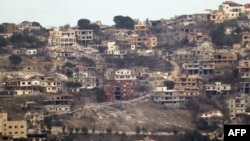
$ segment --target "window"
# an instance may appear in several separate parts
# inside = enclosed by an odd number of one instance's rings
[[[15,124],[15,128],[18,128],[17,124],[16,126]]]
[[[21,124],[21,128],[24,128],[23,124],[22,126]]]
[[[9,126],[10,130],[12,127],[13,126]]]
[[[18,132],[15,132],[15,134],[18,134]]]

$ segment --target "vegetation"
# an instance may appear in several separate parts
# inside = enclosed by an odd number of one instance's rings
[[[9,56],[9,59],[12,64],[16,66],[20,64],[22,62],[22,58],[20,56],[16,55],[13,55]]]
[[[5,30],[4,26],[0,25],[0,33],[4,33],[5,31]]]
[[[115,16],[113,19],[113,20],[115,23],[115,27],[118,28],[133,29],[134,29],[134,22],[132,18],[131,17],[118,15],[119,16]]]
[[[184,134],[182,138],[181,137],[180,141],[208,141],[209,140],[208,137],[204,137],[202,134],[195,130],[196,131],[190,131]]]
[[[68,82],[67,81],[66,86],[70,88],[75,88],[82,87],[82,84],[79,82]]]
[[[95,67],[93,66],[95,66],[95,62],[91,59],[87,57],[82,57],[81,56],[80,61],[86,65],[87,66]]]
[[[173,89],[175,85],[175,82],[173,81],[164,81],[165,86],[169,89]]]
[[[6,39],[0,36],[0,48],[3,47],[5,47],[7,44],[8,43]]]
[[[40,48],[46,45],[46,44],[45,40],[44,42],[39,40],[37,37],[33,36],[26,35],[20,34],[15,34],[11,36],[10,41],[15,47],[19,47],[32,48]]]
[[[81,19],[79,20],[78,20],[77,24],[80,29],[91,29],[95,32],[93,33],[98,33],[100,31],[100,27],[96,24],[93,24],[89,21],[91,20],[85,19]]]
[[[107,57],[106,58],[106,62],[108,63],[115,64],[113,65],[118,68],[122,68],[139,67],[137,66],[143,67],[147,67],[155,71],[163,70],[164,71],[170,71],[172,67],[172,65],[168,62],[156,56],[140,56],[134,55],[136,56],[127,56],[122,59],[121,58]]]

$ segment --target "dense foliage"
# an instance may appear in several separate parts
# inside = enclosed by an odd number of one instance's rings
[[[124,16],[118,15],[120,16],[115,16],[113,19],[113,20],[115,23],[115,27],[118,28],[133,29],[134,29],[134,22],[132,18],[128,16]]]

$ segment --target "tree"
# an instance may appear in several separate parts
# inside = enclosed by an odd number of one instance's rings
[[[69,135],[70,134],[72,134],[74,129],[72,126],[68,126]]]
[[[173,89],[175,85],[175,82],[171,81],[164,81],[165,86],[169,89]]]
[[[0,25],[0,33],[4,33],[5,31],[5,30],[4,26]]]
[[[196,124],[197,128],[200,130],[206,130],[208,128],[208,124],[206,120],[202,118],[198,120]]]
[[[180,140],[181,141],[207,141],[207,137],[204,137],[202,134],[195,130],[196,131],[190,131],[185,133]]]
[[[82,127],[82,131],[83,135],[87,135],[88,133],[88,129],[86,127]]]
[[[32,22],[32,26],[40,26],[41,27],[40,23],[36,22]]]
[[[136,133],[137,135],[140,134],[141,130],[140,127],[137,126],[136,129]]]
[[[107,134],[112,134],[112,129],[111,128],[107,128],[106,130]]]
[[[77,128],[76,126],[75,131],[77,134],[80,130],[80,128],[78,127]]]
[[[118,15],[119,16],[115,16],[113,19],[113,20],[115,23],[115,27],[118,28],[135,29],[134,28],[134,22],[132,18],[131,17]]]
[[[78,20],[77,24],[80,29],[89,29],[90,27],[90,20],[86,19],[82,19]]]
[[[3,47],[5,47],[7,44],[7,40],[5,38],[1,37],[0,38],[0,48]]]
[[[16,66],[20,64],[22,62],[22,58],[20,56],[16,55],[13,55],[9,56],[9,59],[12,64]]]
[[[66,127],[64,124],[63,124],[62,127],[62,131],[64,135]]]

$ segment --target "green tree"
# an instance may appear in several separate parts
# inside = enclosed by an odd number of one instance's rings
[[[80,130],[80,128],[78,127],[77,128],[76,126],[75,131],[77,134]]]
[[[32,26],[40,26],[41,27],[40,23],[38,22],[32,22]]]
[[[0,33],[4,33],[5,31],[5,30],[4,26],[0,25]]]
[[[105,93],[102,89],[98,88],[94,88],[93,87],[92,92],[96,97],[97,102],[105,102],[106,98],[105,100]]]
[[[134,28],[134,22],[132,18],[128,16],[124,16],[118,15],[119,16],[115,16],[113,19],[113,20],[115,23],[115,27],[118,28],[135,29]]]
[[[165,86],[169,89],[173,89],[175,85],[175,82],[173,81],[164,81]]]
[[[140,134],[141,130],[140,127],[137,126],[135,130],[135,131],[137,135]]]
[[[90,27],[90,20],[86,19],[82,19],[78,20],[77,24],[80,29],[89,29]]]
[[[208,124],[206,120],[202,118],[198,120],[196,124],[197,128],[200,130],[206,130],[208,128]]]
[[[63,124],[62,127],[62,131],[64,135],[66,127],[64,124]]]
[[[22,62],[22,58],[20,56],[16,55],[13,55],[9,56],[9,59],[12,64],[16,66],[20,64]]]
[[[4,38],[0,36],[0,48],[3,47],[5,47],[7,44],[7,40]]]

